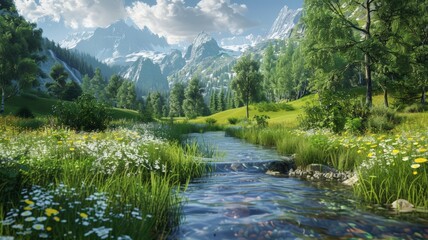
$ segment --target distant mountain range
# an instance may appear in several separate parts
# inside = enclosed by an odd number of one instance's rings
[[[285,6],[280,12],[267,36],[243,36],[224,39],[220,41],[221,45],[211,36],[203,32],[198,35],[187,49],[183,51],[176,49],[168,44],[165,38],[158,36],[146,28],[141,30],[123,20],[117,22],[106,28],[99,28],[94,31],[71,35],[65,40],[61,42],[61,46],[87,53],[110,65],[120,65],[122,69],[120,74],[136,83],[139,95],[143,95],[150,91],[168,91],[168,86],[176,82],[186,82],[194,76],[198,76],[205,85],[209,92],[215,89],[228,87],[232,76],[232,70],[237,58],[246,52],[252,52],[261,55],[268,42],[290,37],[301,17],[302,9],[293,10]]]

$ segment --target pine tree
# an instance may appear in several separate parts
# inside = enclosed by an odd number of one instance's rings
[[[174,84],[170,93],[169,100],[169,116],[172,117],[180,117],[184,116],[183,107],[182,109],[184,98],[184,93],[185,89],[184,85],[180,83],[175,83],[177,84]]]

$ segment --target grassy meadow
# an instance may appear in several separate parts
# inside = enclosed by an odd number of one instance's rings
[[[104,239],[108,238],[123,239],[164,239],[181,220],[180,209],[182,201],[180,193],[190,179],[201,176],[206,170],[206,166],[195,158],[199,153],[195,146],[182,147],[180,143],[159,136],[175,136],[166,132],[174,130],[165,127],[163,133],[155,126],[138,124],[131,127],[118,127],[102,132],[76,132],[65,128],[46,125],[37,129],[27,130],[19,126],[20,119],[11,116],[1,117],[0,138],[1,165],[0,172],[0,236],[14,236],[20,239],[36,239],[40,238],[59,239]]]

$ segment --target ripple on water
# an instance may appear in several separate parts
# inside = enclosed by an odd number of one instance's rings
[[[400,219],[395,219],[390,215],[374,213],[363,209],[349,188],[340,186],[335,183],[313,183],[294,178],[278,178],[263,174],[262,171],[252,171],[244,168],[238,171],[231,170],[218,172],[192,182],[185,193],[187,200],[183,207],[184,220],[177,233],[173,238],[182,239],[307,239],[315,238],[322,239],[347,239],[351,238],[374,239],[428,239],[428,225],[408,222]],[[278,160],[279,157],[274,150],[261,148],[230,137],[226,137],[220,132],[200,134],[192,134],[196,139],[212,145],[223,152],[222,164]]]

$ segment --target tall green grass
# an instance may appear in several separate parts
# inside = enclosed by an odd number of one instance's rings
[[[229,128],[225,131],[230,135],[244,139],[252,143],[270,147],[275,147],[280,154],[287,155],[294,155],[297,166],[306,166],[314,163],[328,165],[339,170],[351,170],[361,162],[361,156],[358,154],[356,149],[347,147],[334,140],[329,139],[330,136],[315,132],[310,134],[289,129],[281,125],[277,125],[269,128]]]
[[[2,234],[19,236],[21,226],[31,229],[21,239],[33,239],[48,236],[55,239],[70,238],[82,239],[85,234],[93,237],[100,232],[108,232],[109,237],[129,236],[133,239],[165,239],[173,228],[177,226],[181,219],[181,202],[180,191],[193,178],[202,176],[207,170],[206,165],[197,158],[198,150],[193,147],[183,148],[178,142],[157,138],[149,127],[138,126],[131,129],[119,128],[103,132],[86,133],[46,127],[35,130],[17,130],[13,124],[5,124],[0,130],[0,160],[6,161],[10,169],[17,169],[15,178],[8,178],[11,187],[0,187],[2,197],[9,196],[2,217],[8,212],[13,211],[18,213],[12,224],[0,226]],[[7,176],[1,173],[5,166],[3,163],[0,167],[0,179],[3,184]],[[46,209],[55,209],[59,213],[49,216],[45,213]],[[43,219],[30,221],[26,219],[28,212],[37,219]],[[100,196],[99,200],[90,200],[96,196]],[[97,215],[97,210],[103,213]]]

